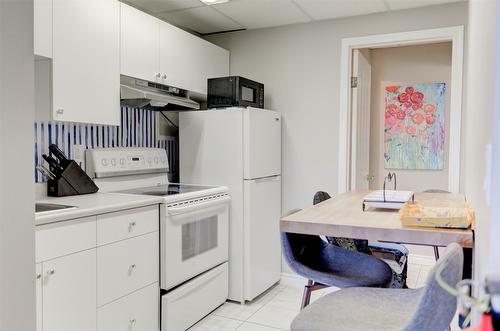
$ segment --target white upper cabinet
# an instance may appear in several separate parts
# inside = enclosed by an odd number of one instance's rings
[[[52,0],[34,0],[34,51],[35,55],[51,58],[52,56]]]
[[[52,75],[53,85],[52,102],[53,120],[118,125],[120,121],[120,97],[119,92],[120,78],[120,6],[118,0],[53,0],[53,70]]]
[[[160,27],[160,69],[163,84],[170,85],[202,94],[207,94],[207,79],[213,77],[227,76],[229,73],[229,52],[226,50],[184,31],[165,22],[161,22]]]
[[[160,55],[159,46],[159,34],[160,20],[152,16],[138,10],[128,5],[121,3],[121,74],[150,81],[156,81],[160,78],[159,65],[159,59]]]
[[[229,51],[208,42],[198,37],[180,29],[125,4],[121,4],[121,74],[184,89],[205,95],[207,91],[207,78],[229,75]]]

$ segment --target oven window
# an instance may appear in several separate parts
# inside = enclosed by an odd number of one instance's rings
[[[253,103],[255,99],[255,90],[251,88],[245,86],[241,86],[241,96],[242,100],[246,101],[251,102]]]
[[[182,225],[182,260],[184,261],[201,254],[209,250],[217,247],[218,222],[217,221],[218,217],[216,215],[203,219]]]

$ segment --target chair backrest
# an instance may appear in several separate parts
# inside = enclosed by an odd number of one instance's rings
[[[432,269],[427,278],[425,286],[421,289],[421,295],[419,303],[413,317],[403,331],[428,331],[445,330],[451,322],[455,314],[457,307],[456,297],[447,292],[441,287],[436,279],[436,274],[441,270],[440,274],[442,279],[453,288],[462,279],[463,257],[463,252],[461,247],[457,244],[453,243],[448,246],[444,255],[436,264]]]
[[[303,275],[303,266],[307,265],[311,266],[319,263],[321,259],[320,253],[321,249],[325,244],[319,236],[313,235],[289,233],[284,232],[281,233],[282,249],[286,261],[292,270],[301,275]]]
[[[320,191],[316,192],[313,198],[313,205],[315,205],[326,200],[330,199],[331,197],[327,192],[323,191]]]

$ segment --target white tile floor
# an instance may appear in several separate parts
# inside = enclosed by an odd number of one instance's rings
[[[263,295],[253,302],[245,305],[231,302],[227,302],[213,312],[195,325],[189,330],[196,331],[260,331],[289,330],[290,323],[298,313],[302,295],[302,288],[278,284]],[[429,264],[409,264],[407,285],[412,288],[421,286],[425,281],[431,267]],[[326,289],[313,292],[312,301],[333,290]],[[455,326],[452,330],[459,330]]]

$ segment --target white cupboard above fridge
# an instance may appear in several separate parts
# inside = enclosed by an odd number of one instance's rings
[[[121,74],[150,81],[172,86],[193,92],[203,99],[207,91],[207,79],[212,77],[229,76],[229,51],[224,49],[132,7],[122,3],[121,8]]]

